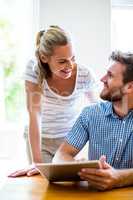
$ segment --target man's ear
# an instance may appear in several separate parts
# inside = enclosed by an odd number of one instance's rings
[[[47,63],[48,61],[48,56],[44,55],[46,54],[41,53],[40,56],[40,60],[41,58],[42,63]]]
[[[128,94],[129,93],[133,93],[133,81],[132,81],[128,83],[124,86],[124,92]]]

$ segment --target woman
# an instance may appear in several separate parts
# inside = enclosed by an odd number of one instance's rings
[[[82,66],[76,63],[74,51],[71,39],[69,35],[66,31],[61,28],[57,26],[51,26],[45,31],[39,32],[37,39],[36,60],[32,60],[28,63],[25,74],[25,81],[27,97],[27,107],[29,115],[29,139],[32,155],[32,163],[48,162],[52,162],[51,161],[57,149],[65,137],[72,127],[81,110],[85,105],[84,100],[86,95],[90,102],[94,102],[96,98],[94,94],[94,88],[93,86],[95,82],[93,77],[89,69]],[[14,172],[10,176],[14,177],[22,175],[26,175],[30,176],[37,173],[36,169],[34,167],[30,167],[30,168]]]

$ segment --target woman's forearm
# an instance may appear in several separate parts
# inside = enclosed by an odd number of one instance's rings
[[[39,125],[37,117],[32,116],[31,118],[30,116],[29,132],[29,140],[31,149],[33,162],[42,162],[41,151],[41,143],[40,134]]]

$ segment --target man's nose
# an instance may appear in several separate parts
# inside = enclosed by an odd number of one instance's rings
[[[105,82],[107,81],[107,76],[105,75],[99,80],[104,83]]]

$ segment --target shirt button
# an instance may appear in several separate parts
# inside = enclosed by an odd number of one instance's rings
[[[125,120],[124,119],[123,124],[125,124]]]
[[[121,144],[122,140],[122,139],[119,140]]]
[[[116,158],[116,162],[117,161],[120,159]]]

